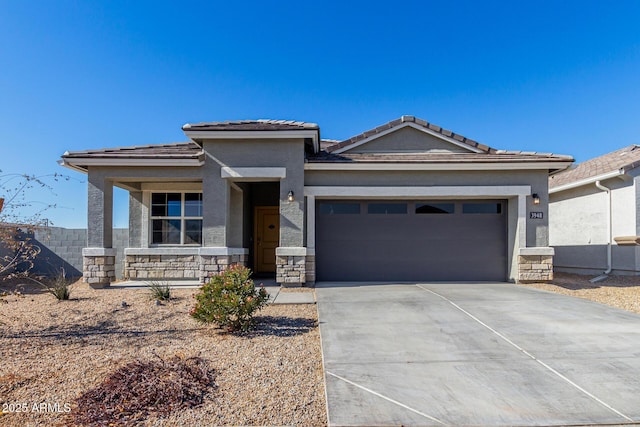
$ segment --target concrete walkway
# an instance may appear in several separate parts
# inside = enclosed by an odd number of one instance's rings
[[[291,291],[281,292],[282,288],[272,280],[255,280],[256,287],[262,284],[267,291],[270,297],[269,302],[273,304],[316,304],[315,292],[303,291],[299,292]],[[115,289],[143,289],[149,287],[149,282],[140,280],[135,281],[125,281],[113,284],[109,287]],[[162,281],[162,283],[166,283],[173,289],[196,289],[200,287],[200,282],[196,280],[178,280],[176,281]]]
[[[316,288],[324,361],[329,422],[331,426],[398,425],[434,426],[449,425],[583,425],[640,423],[640,316],[588,301],[505,283],[447,283],[382,285],[319,283]]]

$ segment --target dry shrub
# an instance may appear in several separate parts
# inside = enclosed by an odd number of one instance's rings
[[[204,359],[198,357],[184,358],[175,356],[166,360],[152,361],[134,361],[118,369],[96,388],[86,392],[76,400],[77,409],[73,414],[74,422],[81,425],[114,425],[129,426],[136,425],[153,413],[161,415],[166,415],[173,411],[193,407],[200,405],[209,389],[214,386],[214,371],[210,369]]]

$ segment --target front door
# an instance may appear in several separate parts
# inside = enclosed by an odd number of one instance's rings
[[[255,207],[255,242],[254,246],[255,260],[254,272],[258,273],[276,273],[276,249],[279,244],[279,207],[275,206],[267,207]]]

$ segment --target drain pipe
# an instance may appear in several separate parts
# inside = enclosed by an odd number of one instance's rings
[[[590,280],[591,283],[602,281],[608,277],[612,270],[612,208],[611,193],[611,189],[602,185],[600,180],[595,182],[595,186],[599,189],[607,193],[607,198],[608,216],[607,220],[608,224],[607,249],[607,269],[603,273],[603,274]]]

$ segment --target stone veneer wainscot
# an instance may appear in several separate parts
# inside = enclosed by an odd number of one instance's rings
[[[199,248],[129,248],[125,250],[124,278],[129,279],[196,279],[203,282],[214,275],[223,271],[231,265],[236,264],[246,265],[247,259],[247,250],[239,248],[210,248],[203,247]]]

